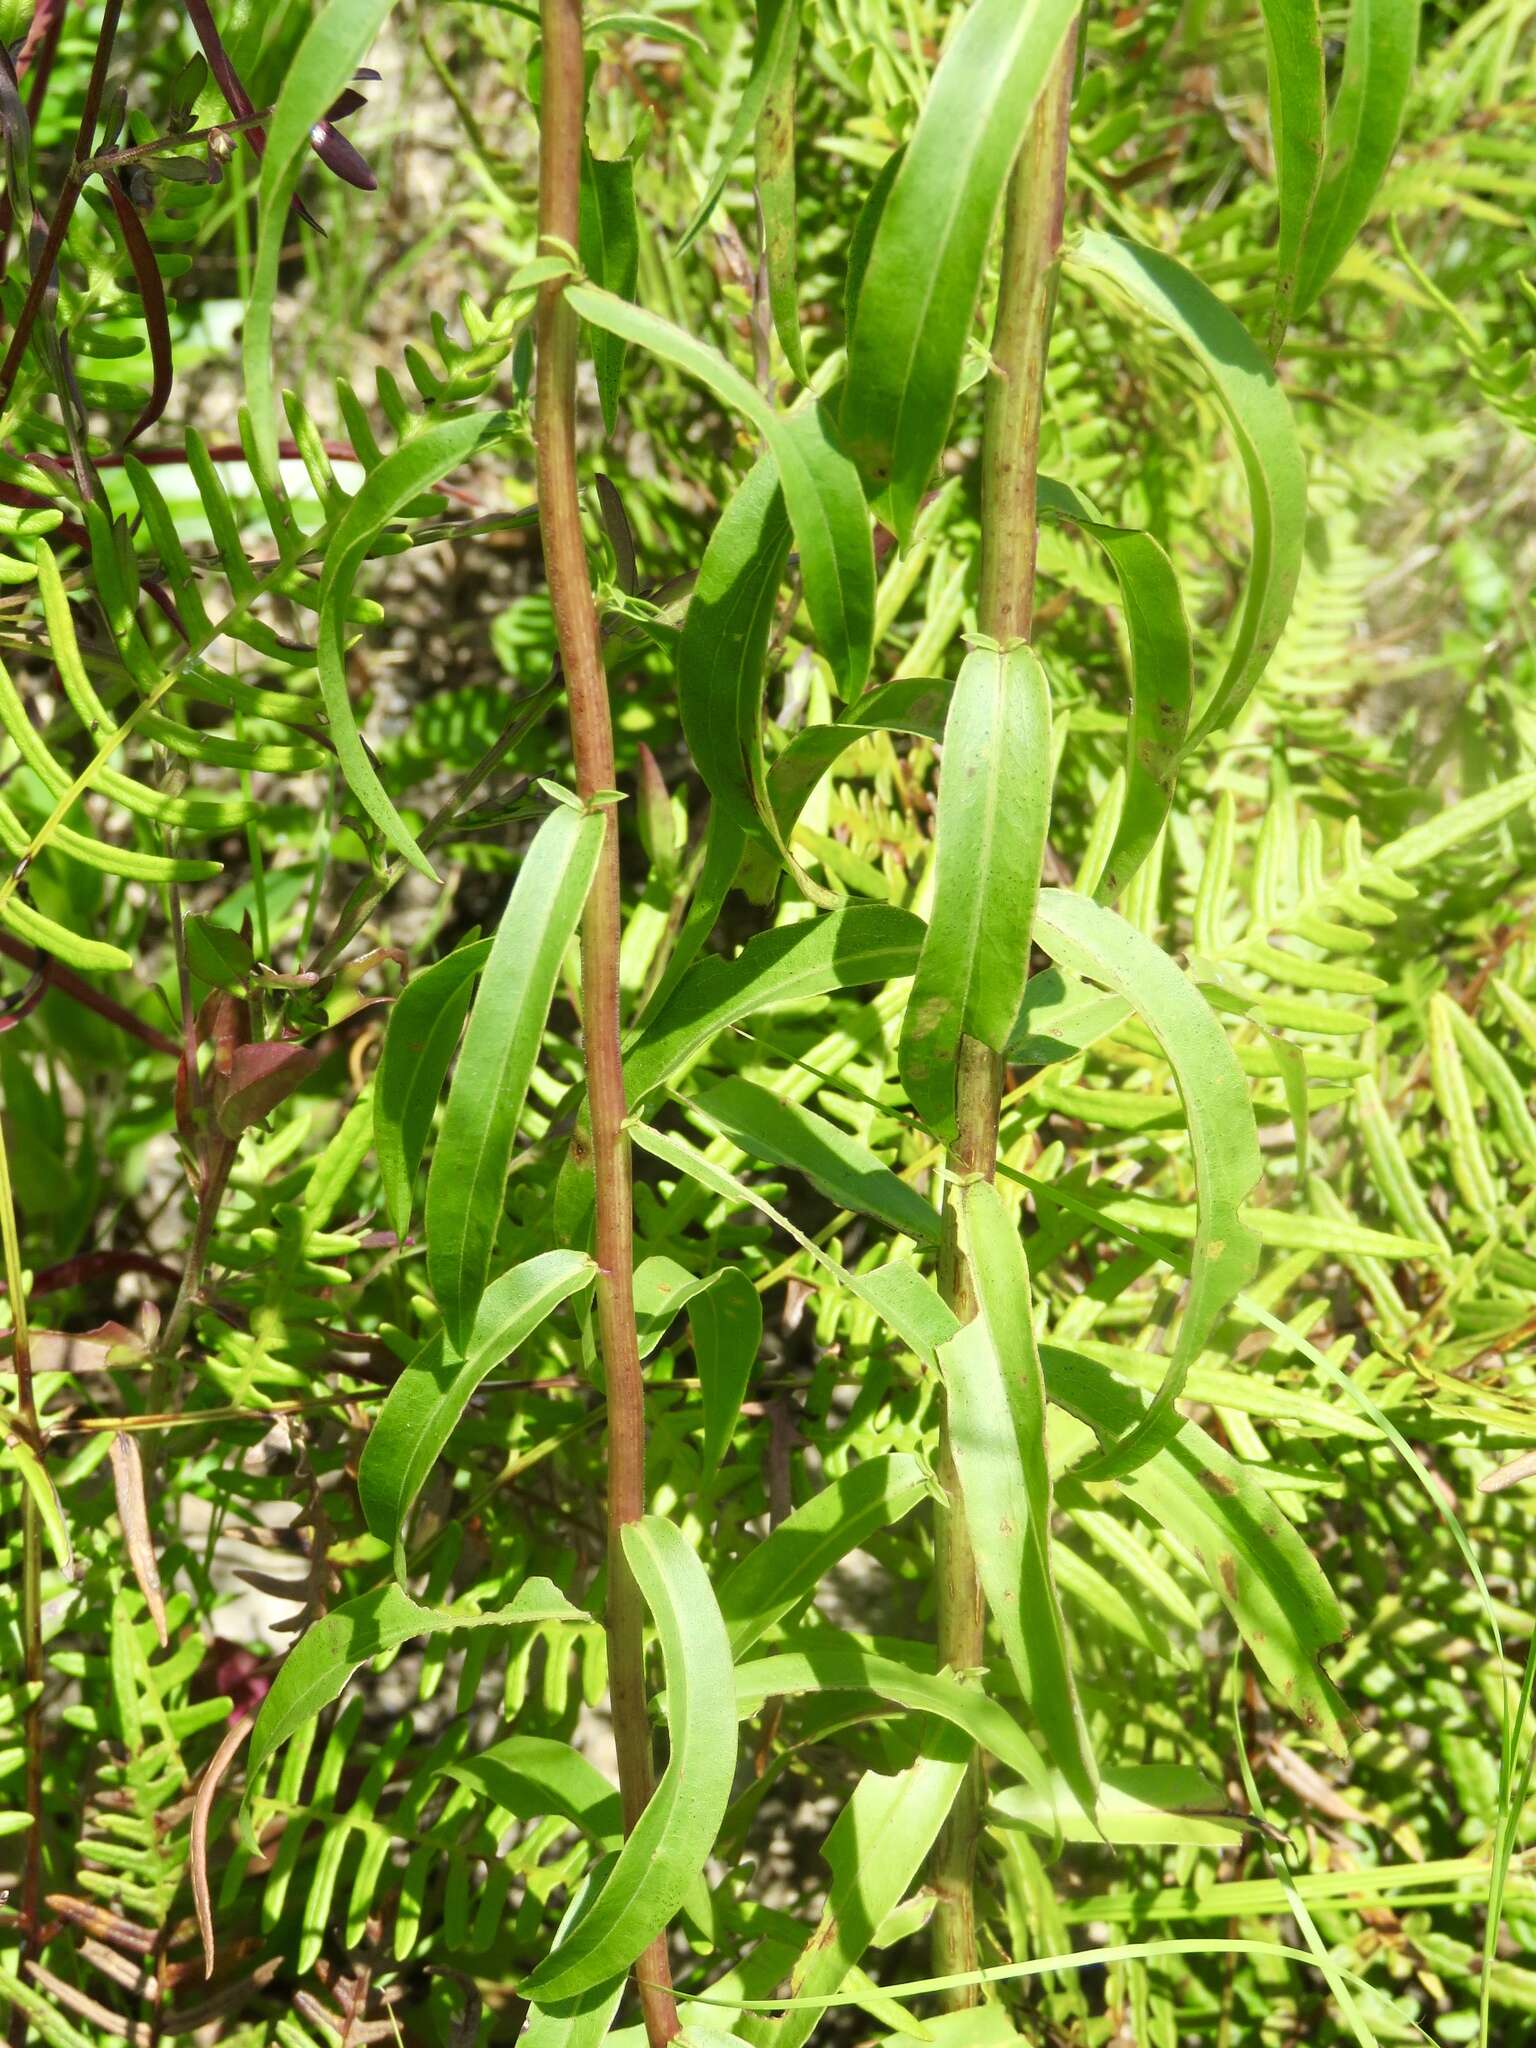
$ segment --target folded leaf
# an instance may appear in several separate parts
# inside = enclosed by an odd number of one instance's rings
[[[582,812],[561,804],[543,821],[524,858],[487,958],[443,1117],[428,1182],[425,1210],[428,1268],[450,1345],[467,1350],[503,1212],[505,1185],[512,1148],[565,952],[577,928],[599,857],[608,820],[602,811]]]
[[[1132,1005],[1157,1038],[1172,1068],[1188,1122],[1196,1182],[1197,1216],[1189,1292],[1164,1384],[1129,1438],[1094,1461],[1093,1477],[1126,1475],[1178,1429],[1176,1402],[1189,1369],[1231,1303],[1257,1270],[1258,1240],[1244,1219],[1243,1207],[1259,1181],[1262,1167],[1248,1086],[1225,1035],[1203,996],[1166,954],[1112,912],[1068,891],[1042,891],[1034,930],[1037,941],[1060,966],[1093,979]]]
[[[1069,488],[1042,477],[1038,488],[1042,516],[1069,518],[1102,548],[1117,577],[1132,669],[1132,696],[1125,743],[1125,792],[1120,816],[1096,895],[1109,903],[1121,894],[1153,848],[1170,809],[1193,706],[1195,686],[1193,645],[1177,576],[1163,547],[1150,533],[1109,525],[1097,520]]]
[[[595,1276],[595,1264],[581,1252],[557,1249],[534,1257],[499,1277],[481,1299],[464,1353],[454,1350],[441,1331],[429,1338],[394,1382],[366,1440],[358,1468],[358,1497],[370,1532],[394,1546],[397,1574],[404,1572],[403,1536],[409,1511],[480,1382],[538,1327],[558,1305]]]
[[[1245,469],[1252,521],[1252,552],[1243,606],[1222,675],[1207,692],[1189,746],[1236,719],[1263,672],[1288,617],[1301,568],[1306,531],[1306,472],[1287,398],[1272,369],[1236,316],[1189,271],[1166,254],[1089,230],[1072,242],[1067,259],[1074,272],[1113,287],[1179,338],[1199,362],[1228,421]]]
[[[822,651],[846,697],[862,690],[872,652],[875,579],[870,525],[857,472],[840,447],[824,407],[813,399],[792,414],[782,414],[718,352],[660,317],[588,285],[571,285],[565,299],[581,318],[645,349],[706,385],[722,403],[759,430],[776,467],[797,546],[806,605]]]
[[[1045,1786],[1048,1774],[1044,1760],[1006,1708],[973,1683],[931,1669],[933,1652],[920,1645],[883,1643],[874,1650],[828,1629],[799,1635],[769,1655],[738,1665],[735,1674],[736,1712],[744,1719],[758,1712],[768,1699],[822,1691],[865,1690],[903,1709],[947,1720],[1030,1783]]]
[[[1328,118],[1323,179],[1311,210],[1296,282],[1294,312],[1299,316],[1312,306],[1365,223],[1395,150],[1409,96],[1417,53],[1420,0],[1352,0],[1339,90]]]
[[[678,243],[679,255],[689,247],[712,215],[738,157],[755,131],[768,94],[781,82],[787,67],[791,80],[799,34],[799,12],[793,0],[759,0],[752,65],[716,168],[703,198]]]
[[[561,1814],[603,1844],[617,1843],[623,1833],[620,1794],[581,1753],[566,1743],[539,1736],[515,1734],[471,1756],[450,1761],[444,1767],[447,1776],[482,1791],[499,1806],[519,1819],[532,1820]]]
[[[963,1499],[950,1508],[963,1514],[985,1598],[1019,1686],[1044,1736],[1048,1753],[1086,1813],[1093,1815],[1099,1776],[1073,1677],[1071,1653],[1051,1565],[1052,1492],[1046,1446],[1046,1393],[1034,1335],[1029,1270],[1018,1231],[994,1185],[979,1181],[966,1186],[961,1197],[961,1240],[978,1305],[976,1314],[938,1353],[945,1391],[951,1447]]]
[[[737,1750],[729,1644],[709,1580],[690,1546],[675,1525],[648,1515],[623,1530],[624,1551],[657,1626],[668,1683],[665,1713],[670,1745],[667,1768],[597,1897],[579,1924],[557,1942],[519,1986],[520,1992],[542,2005],[577,1998],[626,1969],[673,1917],[709,1854],[730,1796]]]
[[[761,837],[767,799],[762,737],[767,650],[776,599],[789,554],[790,528],[775,463],[766,455],[756,463],[727,503],[707,542],[679,641],[677,659],[679,710],[691,758],[717,806],[744,831]]]
[[[632,299],[638,278],[639,234],[633,187],[633,164],[628,156],[602,160],[583,147],[580,198],[578,251],[585,269],[599,285],[623,299]],[[626,346],[622,339],[597,329],[591,335],[591,352],[606,434],[615,433]]]
[[[1002,1788],[991,1801],[989,1815],[994,1824],[1023,1827],[1047,1837],[1082,1843],[1106,1841],[1113,1845],[1150,1845],[1234,1847],[1240,1845],[1247,1823],[1228,1812],[1225,1790],[1188,1765],[1155,1764],[1115,1767],[1104,1773],[1094,1814],[1086,1814],[1058,1773],[1047,1792],[1025,1784]]]
[[[398,995],[391,1011],[376,1072],[373,1099],[374,1142],[390,1225],[403,1242],[410,1229],[412,1190],[441,1086],[449,1068],[472,997],[474,980],[491,952],[491,941],[481,940],[462,947],[411,978]]]
[[[892,1453],[864,1460],[814,1494],[748,1550],[718,1588],[720,1608],[728,1628],[733,1656],[740,1658],[785,1612],[813,1593],[826,1571],[876,1532],[897,1522],[932,1489],[923,1465],[906,1453]]]
[[[840,1207],[874,1217],[921,1242],[937,1241],[940,1220],[930,1204],[888,1167],[867,1146],[834,1123],[793,1100],[736,1076],[690,1099],[688,1107],[755,1160],[801,1172],[820,1193]]]
[[[909,678],[869,688],[848,707],[837,721],[802,728],[768,769],[767,792],[781,836],[787,841],[792,837],[796,821],[818,783],[845,751],[875,731],[911,733],[941,741],[953,685],[944,679]]]
[[[1275,289],[1270,334],[1270,354],[1276,355],[1295,306],[1297,276],[1323,173],[1327,108],[1322,22],[1318,0],[1261,0],[1266,42],[1270,124],[1279,210]]]
[[[761,1299],[747,1274],[731,1265],[703,1277],[695,1277],[667,1256],[652,1256],[635,1270],[634,1291],[641,1358],[650,1355],[676,1316],[687,1308],[703,1400],[703,1450],[706,1475],[713,1475],[730,1442],[761,1343],[763,1323]]]
[[[936,873],[929,919],[902,1027],[898,1058],[902,1080],[914,1108],[933,1131],[949,1137],[955,1132],[957,1063],[962,1035],[1002,1053],[1014,1027],[1026,985],[1033,920],[1049,817],[1052,770],[1050,694],[1044,670],[1029,647],[1021,645],[1004,652],[979,647],[968,653],[955,686],[946,722],[935,836]]]
[[[544,1622],[589,1622],[589,1617],[570,1603],[548,1579],[527,1580],[509,1604],[493,1610],[453,1607],[435,1608],[419,1604],[391,1581],[342,1605],[312,1625],[286,1657],[260,1709],[251,1739],[247,1762],[247,1783],[253,1785],[261,1767],[277,1748],[338,1697],[354,1671],[365,1662],[417,1636],[492,1626],[505,1628]]]
[[[692,967],[626,1054],[625,1074],[629,1103],[635,1108],[680,1070],[687,1060],[721,1031],[771,1007],[809,1001],[832,990],[894,979],[913,971],[923,933],[922,922],[909,912],[888,906],[856,905],[754,936],[733,959],[709,958]]]
[[[795,169],[796,67],[802,14],[796,0],[760,0],[758,36],[768,47],[767,86],[757,118],[754,145],[758,200],[762,224],[762,254],[767,273],[769,304],[775,330],[792,373],[803,384],[809,381],[799,326],[796,248],[797,238]]]
[[[882,206],[858,289],[842,408],[843,440],[872,488],[889,490],[890,522],[904,544],[946,442],[999,200],[1043,86],[1077,11],[1077,0],[976,0],[945,49],[899,169]]]

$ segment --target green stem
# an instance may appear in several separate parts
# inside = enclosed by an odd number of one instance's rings
[[[1029,639],[1033,622],[1037,531],[1036,492],[1044,377],[1062,232],[1066,155],[1076,39],[1070,35],[1056,61],[1009,182],[1005,203],[1001,280],[985,413],[978,624],[982,632],[1004,643]],[[961,1042],[957,1081],[957,1137],[950,1151],[939,1277],[943,1296],[963,1323],[977,1311],[969,1270],[959,1247],[954,1190],[967,1178],[995,1176],[1004,1067],[998,1054],[968,1037]],[[935,1848],[931,1875],[936,1897],[931,1947],[937,1975],[960,1976],[978,1969],[974,1877],[985,1807],[984,1766],[977,1753]],[[942,1428],[937,1472],[950,1506],[936,1518],[938,1647],[941,1664],[963,1672],[984,1662],[984,1606],[946,1423]],[[979,1986],[953,1988],[941,2001],[955,2010],[978,2002]]]
[[[643,1602],[624,1555],[621,1531],[644,1514],[646,1501],[644,1392],[634,1313],[630,1151],[622,1060],[619,967],[621,904],[617,813],[608,806],[604,849],[583,916],[581,953],[583,1028],[594,1177],[597,1322],[608,1402],[607,1627],[612,1715],[626,1831],[634,1828],[654,1789],[654,1761],[645,1685]],[[539,513],[545,565],[566,681],[578,790],[589,799],[616,784],[607,681],[581,523],[576,466],[575,393],[577,322],[558,279],[543,286],[538,304],[535,406]],[[540,114],[539,234],[553,246],[576,246],[579,234],[579,184],[584,121],[584,67],[581,0],[542,0],[543,75]],[[635,1974],[650,2048],[662,2048],[679,2032],[664,1931],[637,1959]]]

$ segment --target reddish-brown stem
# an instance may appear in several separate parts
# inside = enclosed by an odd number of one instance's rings
[[[0,409],[8,403],[39,311],[48,288],[83,184],[99,119],[108,68],[124,0],[107,0],[76,138],[71,166],[48,227],[44,246],[31,277],[29,289],[3,362],[0,366]]]
[[[617,814],[608,808],[604,846],[582,925],[582,1004],[596,1206],[597,1318],[608,1403],[607,1627],[612,1711],[626,1830],[632,1829],[653,1792],[654,1763],[645,1689],[643,1604],[622,1550],[622,1529],[643,1515],[646,1503],[644,1393],[633,1304],[631,1185],[622,1058],[619,971],[621,908]],[[537,312],[536,433],[539,510],[544,557],[566,683],[578,788],[589,799],[615,786],[610,704],[581,522],[576,471],[575,394],[577,324],[558,279],[543,286]],[[579,184],[584,115],[584,71],[581,0],[542,0],[543,63],[539,209],[540,241],[574,248],[579,234]],[[636,1977],[650,2048],[663,2048],[679,2031],[664,1933],[637,1960]]]
[[[176,1058],[181,1050],[177,1043],[132,1011],[95,988],[61,963],[49,961],[47,973],[48,986],[80,1004],[156,1051]],[[35,949],[9,935],[0,933],[0,955],[29,968],[35,965],[37,958]]]
[[[1044,372],[1062,230],[1067,141],[1076,38],[1073,32],[1057,57],[1009,182],[1005,206],[1001,278],[984,423],[979,624],[984,633],[1004,643],[1028,639],[1034,622],[1037,476]],[[984,1770],[977,1753],[936,1847],[931,1874],[936,1897],[932,1942],[935,1973],[957,1977],[978,1969],[973,1878],[985,1804]],[[957,1670],[974,1669],[984,1658],[984,1607],[947,1426],[941,1430],[938,1474],[949,1505],[936,1522],[938,1644],[941,1663]],[[957,1136],[948,1160],[951,1190],[977,1175],[990,1179],[995,1173],[1004,1066],[997,1053],[969,1037],[961,1040],[957,1081]],[[959,1248],[955,1202],[946,1199],[940,1262],[940,1289],[961,1323],[975,1315],[976,1303],[969,1267]],[[979,1985],[949,1992],[943,2001],[954,2009],[978,2002]]]
[[[28,105],[29,118],[35,123],[47,90],[66,13],[67,0],[40,0],[16,61],[17,79],[31,77]]]

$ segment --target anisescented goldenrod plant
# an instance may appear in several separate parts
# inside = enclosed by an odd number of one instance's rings
[[[0,1676],[0,1989],[16,2044],[602,2043],[1027,2042],[1516,2041],[1528,2023],[1529,1606],[1520,1490],[1530,1477],[1536,1047],[1527,361],[1506,328],[1529,294],[1514,202],[1535,203],[1533,5],[1420,21],[1417,0],[1084,14],[1072,0],[611,10],[284,0],[271,8],[39,3],[4,9],[0,448],[0,950],[15,972],[0,1012],[6,1668]],[[1445,670],[1449,705],[1387,698]]]

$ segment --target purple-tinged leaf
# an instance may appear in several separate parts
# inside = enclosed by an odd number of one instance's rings
[[[225,1137],[236,1138],[245,1129],[261,1122],[313,1072],[320,1059],[310,1047],[276,1041],[237,1046],[230,1060],[228,1074],[215,1083],[213,1095],[219,1129]]]
[[[125,438],[129,444],[163,416],[171,393],[174,373],[171,340],[163,282],[143,223],[117,177],[108,177],[105,182],[143,305],[152,372],[151,390],[145,405]]]

